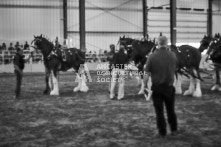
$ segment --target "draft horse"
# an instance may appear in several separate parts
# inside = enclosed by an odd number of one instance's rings
[[[119,38],[119,42],[120,44],[125,46],[128,56],[129,59],[133,61],[135,65],[138,69],[138,75],[136,75],[138,78],[139,81],[140,79],[142,80],[138,82],[142,85],[141,86],[139,93],[138,91],[139,96],[140,94],[144,94],[144,84],[143,80],[144,70],[144,66],[146,62],[147,58],[147,56],[155,50],[155,41],[144,39],[145,40],[140,40],[134,39],[127,37],[124,36]]]
[[[176,55],[178,60],[176,76],[176,79],[174,85],[176,89],[176,93],[178,94],[182,94],[182,86],[181,88],[182,82],[182,75],[186,75],[186,76],[190,77],[190,84],[188,90],[184,91],[184,95],[192,95],[196,97],[201,97],[202,95],[201,89],[200,82],[202,79],[200,76],[199,71],[199,67],[201,59],[201,54],[199,50],[191,46],[187,45],[183,45],[179,47],[172,45],[173,46],[169,46],[169,50],[173,51]],[[148,56],[155,51],[157,51],[155,46],[155,41],[150,41],[146,40],[142,41],[132,39],[124,36],[125,37],[120,37],[119,42],[127,46],[128,53],[129,53],[137,66],[139,71],[143,71],[144,66],[146,62]],[[141,89],[138,94],[143,94],[144,90],[141,85]]]
[[[212,91],[217,90],[221,91],[221,87],[220,78],[219,72],[221,67],[221,37],[219,33],[217,34],[215,34],[214,38],[210,36],[204,36],[202,40],[201,39],[201,44],[199,49],[202,51],[205,51],[203,50],[207,49],[205,61],[204,59],[203,63],[209,61],[207,60],[211,60],[213,62],[215,73],[215,83],[212,87],[211,89]]]
[[[50,95],[59,95],[58,79],[57,79],[59,70],[60,71],[67,71],[67,70],[72,68],[76,71],[77,75],[76,77],[77,79],[78,85],[72,90],[75,92],[79,91],[86,92],[88,91],[88,87],[86,84],[86,76],[84,67],[85,59],[85,53],[75,48],[66,48],[68,49],[55,48],[55,47],[51,41],[45,37],[44,38],[41,34],[40,36],[34,36],[34,40],[30,43],[35,45],[33,46],[35,49],[39,49],[43,55],[44,64],[45,68],[46,75],[45,79],[46,85],[46,89],[44,90],[44,94],[48,94],[50,91]]]

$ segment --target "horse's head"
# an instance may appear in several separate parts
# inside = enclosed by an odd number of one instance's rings
[[[207,54],[210,55],[211,58],[215,58],[219,56],[220,59],[221,55],[221,37],[219,36],[215,36],[211,41],[208,47],[208,49]]]
[[[53,48],[53,43],[51,42],[47,39],[41,35],[39,36],[34,36],[34,39],[31,43],[35,49],[38,49],[42,51],[40,52],[42,52],[44,56],[48,56],[53,49],[54,47]]]
[[[123,45],[124,45],[127,50],[128,45],[129,46],[133,44],[132,43],[134,39],[127,37],[125,37],[125,34],[124,36],[119,38],[118,44]]]
[[[199,51],[202,52],[209,47],[209,45],[213,38],[210,36],[206,36],[206,34],[200,42],[200,44]]]

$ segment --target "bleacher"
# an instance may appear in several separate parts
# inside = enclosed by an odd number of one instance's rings
[[[8,64],[12,63],[14,55],[16,54],[16,51],[14,50],[8,51],[10,50],[1,50],[0,53],[0,64]],[[34,62],[38,62],[43,60],[43,57],[41,53],[42,52],[36,51],[33,53],[33,56],[32,61]],[[30,51],[28,50],[24,50],[24,52],[23,52],[25,56],[25,58],[28,58],[29,54],[30,56]]]

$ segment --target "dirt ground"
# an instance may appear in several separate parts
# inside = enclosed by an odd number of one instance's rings
[[[126,80],[126,98],[120,101],[116,100],[110,100],[107,91],[108,83],[97,83],[95,72],[92,77],[94,82],[88,84],[90,90],[86,93],[74,93],[73,88],[77,85],[74,82],[74,75],[70,74],[64,74],[60,75],[60,96],[51,96],[42,94],[45,87],[43,74],[25,74],[23,80],[21,100],[13,100],[15,78],[13,74],[4,74],[0,75],[0,147],[221,147],[221,92],[212,92],[209,90],[213,81],[211,77],[207,77],[202,84],[203,97],[199,98],[176,96],[176,111],[178,119],[179,133],[177,136],[168,136],[164,139],[152,137],[156,131],[156,121],[152,101],[146,102],[143,96],[136,95],[139,89],[134,78]],[[184,82],[183,89],[187,89],[187,82]]]

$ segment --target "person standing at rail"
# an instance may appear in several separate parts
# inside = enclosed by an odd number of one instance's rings
[[[15,55],[13,60],[14,68],[15,69],[14,72],[16,76],[16,85],[15,94],[14,98],[17,99],[20,97],[20,93],[22,80],[23,74],[23,70],[25,66],[25,62],[27,62],[31,57],[30,55],[26,61],[24,58],[25,56],[23,54],[23,50],[21,48],[17,47],[16,50],[17,51],[16,55]]]
[[[158,45],[159,47],[157,52],[151,55],[147,61],[145,70],[146,74],[144,79],[145,87],[146,89],[147,87],[147,82],[149,78],[149,76],[151,76],[152,82],[152,86],[151,88],[153,92],[152,94],[153,104],[155,109],[157,126],[158,130],[158,134],[156,134],[156,136],[163,137],[167,135],[166,124],[166,123],[164,115],[164,105],[165,105],[167,113],[169,126],[170,124],[171,135],[175,135],[177,131],[177,119],[175,111],[175,89],[173,85],[174,80],[177,61],[176,55],[174,53],[167,50],[168,40],[165,36],[159,36],[158,41]]]

